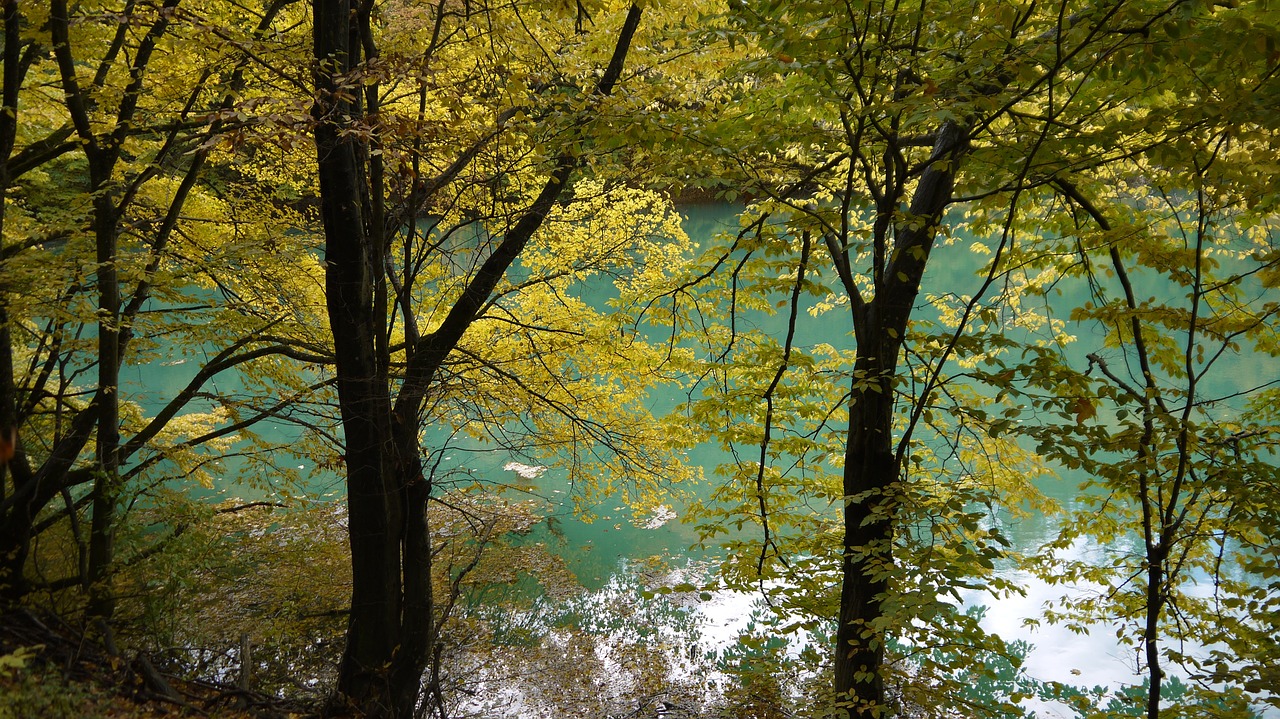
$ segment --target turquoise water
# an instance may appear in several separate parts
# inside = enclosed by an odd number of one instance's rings
[[[610,497],[589,509],[597,518],[587,523],[573,513],[570,488],[563,472],[553,467],[536,477],[533,492],[548,502],[550,517],[527,541],[546,541],[564,557],[566,564],[588,590],[601,590],[629,567],[651,557],[663,557],[677,564],[687,560],[714,560],[716,548],[699,548],[697,530],[681,520],[686,503],[680,492],[706,496],[707,487],[673,487],[668,516],[635,515],[620,497]],[[1023,638],[1040,647],[1028,658],[1028,671],[1037,678],[1086,685],[1134,682],[1132,648],[1118,645],[1110,628],[1101,625],[1087,637],[1050,626],[1033,633],[1022,627],[1021,620],[1038,616],[1044,602],[1062,595],[1063,588],[1049,586],[1026,575],[1015,575],[1029,589],[1026,597],[1003,600],[988,612],[984,625],[1007,639]],[[528,463],[525,458],[473,442],[444,443],[438,435],[436,448],[441,454],[443,468],[467,479],[479,479],[494,485],[519,483],[518,468],[511,463]],[[149,412],[183,386],[204,360],[197,354],[125,370],[136,383],[138,399]],[[927,275],[924,291],[965,292],[981,282],[974,274],[982,260],[959,244],[942,248]],[[1280,375],[1280,365],[1274,359],[1240,358],[1216,373],[1207,390],[1223,396],[1258,386]],[[711,205],[684,208],[686,231],[698,241],[737,228],[736,207]],[[843,347],[851,346],[846,315],[838,311],[817,318],[801,312],[798,345],[826,342]],[[1007,528],[1018,552],[1033,553],[1056,534],[1059,518],[1035,514]],[[1064,472],[1039,482],[1039,489],[1069,509],[1077,504],[1080,476]],[[318,471],[304,463],[298,466],[314,491],[329,494],[340,491],[341,478],[330,472]],[[708,444],[694,448],[687,459],[708,470],[730,458],[725,452]],[[650,400],[655,411],[668,411],[685,399],[684,389],[660,387]],[[292,425],[279,424],[258,431],[286,446],[297,439],[299,430]],[[712,603],[728,609],[709,609],[709,621],[716,622],[715,612],[739,614],[751,598],[736,600],[721,596]],[[786,318],[751,315],[744,320],[779,335]],[[1099,338],[1087,327],[1077,327],[1081,346],[1071,352],[1079,361]],[[588,289],[588,301],[600,305],[613,293],[607,288]],[[219,391],[239,391],[237,379],[231,375],[216,380]],[[1103,555],[1107,548],[1081,545],[1079,553]],[[968,594],[965,601],[991,603],[984,595]],[[729,638],[733,624],[728,621],[716,634]],[[1160,282],[1149,278],[1145,283],[1149,291],[1157,291]],[[244,496],[244,488],[219,488]],[[1083,296],[1064,298],[1072,303]]]

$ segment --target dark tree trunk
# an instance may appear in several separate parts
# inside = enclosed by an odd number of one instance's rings
[[[397,474],[402,480],[401,491],[405,508],[402,546],[404,594],[403,623],[401,630],[401,649],[392,668],[391,681],[392,701],[398,717],[411,717],[418,703],[424,674],[436,643],[435,607],[431,576],[432,563],[430,528],[427,519],[427,509],[432,487],[423,470],[418,445],[418,422],[405,423],[396,420],[394,433],[400,461]]]
[[[89,614],[108,619],[114,610],[108,569],[112,559],[115,513],[118,491],[119,406],[118,391],[120,360],[120,296],[116,263],[118,214],[111,189],[112,174],[119,155],[119,142],[95,134],[89,118],[90,102],[78,82],[69,31],[70,19],[65,0],[52,0],[50,7],[50,31],[60,75],[65,103],[87,159],[90,190],[93,194],[92,229],[96,245],[96,280],[98,288],[98,389],[96,405],[95,470],[88,558]],[[140,48],[138,62],[145,67],[145,55]]]
[[[1145,626],[1143,636],[1145,657],[1147,662],[1149,683],[1147,701],[1147,719],[1159,719],[1161,712],[1161,694],[1163,675],[1159,644],[1159,624],[1164,602],[1163,590],[1165,561],[1160,550],[1152,551],[1149,547],[1147,555],[1151,558],[1148,568]]]
[[[841,591],[834,663],[834,687],[838,704],[851,716],[881,717],[885,702],[883,605],[894,564],[893,549],[899,470],[892,441],[894,358],[867,357],[860,341],[856,369],[861,372],[853,381],[843,480],[845,503],[843,511],[844,545],[841,572]]]
[[[22,19],[18,12],[18,0],[5,0],[3,4],[4,45],[0,62],[0,177],[0,250],[4,250],[3,242],[8,190],[11,182],[9,164],[16,137],[19,93],[22,76],[20,69],[21,36],[20,31]],[[9,434],[16,442],[18,426],[17,404],[9,310],[8,290],[0,285],[0,433]],[[0,521],[6,526],[0,538],[0,599],[6,604],[20,598],[25,591],[23,572],[26,558],[27,542],[13,535],[15,531],[29,533],[29,521],[22,527],[8,526],[14,517],[11,512],[0,512]],[[8,497],[7,486],[10,475],[7,461],[0,464],[0,503]]]
[[[119,405],[120,349],[119,345],[120,293],[116,264],[117,232],[113,195],[104,188],[110,177],[106,178],[95,177],[95,232],[97,236],[97,278],[99,294],[98,323],[98,386],[102,393],[102,399],[97,408],[98,415],[95,462],[97,470],[92,503],[92,518],[88,552],[89,615],[109,619],[115,607],[109,572],[114,554],[114,537],[116,522],[116,507],[119,497]]]
[[[856,715],[884,703],[884,684],[881,669],[884,655],[884,631],[878,625],[883,614],[882,605],[893,560],[895,486],[899,472],[893,448],[892,423],[893,412],[892,381],[895,369],[892,356],[887,361],[863,355],[860,343],[857,370],[870,380],[854,380],[844,471],[844,491],[846,501],[843,514],[845,537],[835,673],[837,698],[850,701],[850,713]],[[874,382],[875,390],[866,386],[866,382]]]
[[[96,244],[96,279],[98,287],[98,388],[94,410],[97,414],[95,464],[96,473],[88,557],[89,612],[93,616],[110,618],[115,606],[110,584],[110,566],[114,558],[114,535],[120,488],[120,423],[118,391],[121,362],[128,339],[128,329],[122,325],[121,296],[117,263],[119,224],[124,209],[117,206],[113,174],[121,156],[121,149],[144,89],[145,71],[159,40],[165,33],[179,0],[165,0],[161,11],[129,57],[129,80],[120,98],[113,129],[100,135],[95,133],[90,117],[91,99],[79,82],[70,36],[70,19],[66,0],[50,0],[49,29],[62,86],[64,102],[87,159],[90,191],[93,195],[92,227]],[[92,87],[99,87],[106,79],[105,64],[93,81]]]
[[[893,434],[894,390],[898,359],[940,221],[951,200],[955,171],[967,147],[966,130],[952,121],[940,127],[929,165],[915,187],[906,218],[893,228],[895,253],[875,279],[875,296],[864,303],[851,279],[844,280],[851,297],[857,352],[851,395],[844,470],[843,547],[841,594],[834,663],[834,688],[838,702],[850,716],[883,717],[887,711],[884,678],[884,602],[893,568],[897,502],[901,493],[901,457],[897,447],[908,439],[895,440]],[[847,255],[834,258],[838,266],[849,267]],[[883,221],[879,232],[887,232],[891,223]]]
[[[334,341],[338,396],[345,438],[348,502],[348,535],[352,554],[353,590],[345,650],[340,665],[338,690],[345,700],[371,716],[390,715],[391,706],[388,669],[399,642],[401,605],[399,537],[402,511],[398,489],[394,485],[389,387],[381,375],[375,349],[376,328],[384,321],[374,316],[375,271],[372,244],[363,211],[368,192],[356,137],[344,134],[339,116],[358,117],[358,107],[340,98],[336,78],[358,62],[358,47],[352,47],[351,3],[346,0],[316,0],[314,16],[317,91],[315,140],[317,148],[322,220],[325,234],[327,308]]]

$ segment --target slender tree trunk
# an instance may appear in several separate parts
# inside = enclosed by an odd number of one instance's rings
[[[65,103],[88,162],[89,188],[93,196],[92,228],[96,245],[96,276],[98,287],[98,384],[96,412],[95,478],[88,557],[89,615],[109,619],[114,609],[109,567],[113,559],[116,510],[120,490],[119,377],[124,344],[117,258],[120,210],[116,205],[112,176],[120,155],[125,129],[132,121],[146,68],[155,45],[168,26],[168,16],[162,14],[149,29],[131,59],[131,79],[120,101],[116,126],[110,134],[96,135],[90,118],[91,94],[83,89],[78,78],[70,35],[71,22],[66,0],[51,0],[49,27]],[[177,0],[166,0],[167,9]]]
[[[119,489],[119,406],[118,395],[120,371],[119,333],[120,297],[117,267],[117,235],[112,193],[106,192],[107,179],[100,176],[95,179],[95,231],[97,235],[97,276],[99,296],[98,323],[98,385],[103,395],[99,406],[96,441],[96,462],[98,474],[93,491],[92,514],[88,557],[89,615],[109,619],[114,611],[114,594],[111,589],[110,568],[114,553],[114,537]]]
[[[11,182],[9,164],[16,136],[20,79],[20,63],[21,23],[17,0],[3,0],[4,44],[0,64],[0,178],[0,250],[3,242],[8,190]],[[15,439],[18,425],[12,342],[10,327],[8,289],[0,282],[0,432],[13,432]],[[0,537],[0,597],[6,602],[15,601],[24,593],[23,570],[26,557],[26,543],[13,536],[16,529],[20,533],[24,528],[8,526],[13,513],[0,514],[6,526]],[[7,497],[8,462],[0,463],[0,503]]]
[[[940,126],[929,163],[916,185],[905,219],[879,223],[878,234],[893,229],[895,251],[875,279],[875,296],[865,302],[855,284],[846,277],[845,288],[850,295],[857,349],[851,392],[844,472],[843,547],[839,617],[836,639],[833,684],[837,701],[851,717],[882,717],[887,715],[884,675],[884,602],[893,568],[896,511],[901,488],[899,447],[911,438],[894,439],[894,383],[899,356],[940,221],[952,198],[955,173],[968,147],[966,129],[956,122],[947,122]],[[833,251],[833,260],[847,271],[849,258]],[[885,247],[887,238],[879,236],[876,244]]]
[[[1145,655],[1148,667],[1149,684],[1147,702],[1147,719],[1159,719],[1161,707],[1161,694],[1163,675],[1159,645],[1159,622],[1164,603],[1163,589],[1164,577],[1164,562],[1162,558],[1151,558],[1148,568],[1146,608],[1146,616],[1143,636]]]
[[[847,702],[847,710],[854,716],[879,716],[877,708],[885,705],[885,688],[881,669],[884,657],[884,634],[880,622],[888,575],[893,562],[892,549],[894,535],[895,487],[899,474],[892,443],[892,381],[894,367],[860,354],[857,364],[858,376],[877,379],[854,379],[844,471],[844,546],[839,623],[836,636],[835,687],[838,702]],[[865,386],[870,380],[877,389]]]

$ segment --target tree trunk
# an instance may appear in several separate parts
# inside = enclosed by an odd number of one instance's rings
[[[952,121],[940,126],[928,165],[915,187],[906,217],[893,226],[895,252],[875,278],[876,295],[865,303],[851,279],[845,280],[845,289],[850,295],[857,350],[851,393],[844,471],[843,548],[839,617],[836,638],[833,684],[838,704],[852,717],[884,717],[887,712],[884,678],[884,600],[893,566],[896,509],[900,492],[901,457],[897,447],[911,438],[893,439],[894,387],[899,356],[940,221],[951,200],[955,172],[968,147],[966,129]],[[838,267],[849,267],[848,256],[832,256]],[[878,233],[885,233],[892,225],[887,221],[879,223]],[[877,243],[884,247],[886,238],[880,236]]]
[[[877,377],[873,380],[854,378],[844,470],[844,543],[839,623],[836,636],[835,681],[836,698],[855,716],[880,716],[876,708],[885,705],[885,688],[881,670],[884,656],[884,634],[880,622],[884,595],[888,588],[887,579],[893,560],[895,488],[899,472],[892,445],[892,387],[894,366],[863,355],[860,345],[857,377]],[[866,386],[872,380],[876,389]]]
[[[405,508],[402,539],[404,592],[403,625],[401,629],[401,648],[391,671],[391,697],[398,717],[413,717],[421,694],[423,677],[436,645],[435,603],[431,578],[432,562],[430,529],[426,511],[433,486],[424,474],[418,443],[418,422],[404,423],[397,416],[395,426],[396,442],[400,463],[398,475],[402,483],[403,504]]]
[[[369,716],[391,716],[388,668],[399,644],[401,605],[399,536],[402,512],[399,493],[393,483],[389,387],[380,375],[375,349],[376,327],[385,321],[373,314],[375,280],[371,244],[362,210],[367,190],[356,137],[344,134],[338,116],[357,117],[357,108],[339,98],[335,77],[351,67],[358,49],[351,48],[351,4],[346,0],[316,0],[314,18],[314,38],[317,63],[316,143],[325,249],[327,307],[335,348],[337,389],[345,440],[348,502],[348,536],[352,555],[353,585],[346,646],[339,668],[338,691],[345,701]]]
[[[17,0],[5,0],[3,4],[4,45],[0,59],[0,173],[0,250],[3,242],[8,190],[11,182],[9,164],[16,137],[19,98],[21,25]],[[17,404],[9,310],[8,289],[0,283],[0,432],[16,434],[18,427]],[[29,529],[29,522],[22,528],[9,526],[13,514],[0,511],[0,519],[5,526],[0,536],[0,598],[5,604],[15,601],[25,593],[23,577],[27,543],[13,534]],[[7,484],[10,475],[7,461],[0,464],[0,503],[8,497]]]
[[[98,376],[95,466],[97,475],[93,492],[93,513],[88,552],[89,615],[108,619],[114,610],[109,567],[113,560],[116,510],[120,489],[119,378],[124,346],[128,342],[127,328],[121,326],[121,297],[117,264],[119,222],[123,209],[116,206],[113,178],[127,130],[132,122],[151,55],[167,29],[178,0],[164,0],[162,11],[136,46],[129,60],[129,81],[119,101],[114,129],[104,134],[96,134],[90,117],[91,93],[84,90],[79,82],[70,37],[70,19],[66,0],[50,0],[49,31],[61,81],[64,102],[87,159],[90,189],[93,196],[92,226],[96,244],[96,276],[98,287]]]
[[[1163,591],[1164,577],[1164,557],[1151,557],[1147,572],[1148,578],[1145,625],[1143,634],[1145,655],[1148,666],[1148,676],[1149,682],[1147,702],[1147,719],[1159,719],[1161,711],[1161,692],[1163,675],[1159,646],[1159,623],[1164,603]]]
[[[116,262],[117,238],[113,195],[106,188],[109,178],[94,172],[95,232],[97,236],[97,277],[99,297],[98,322],[98,386],[103,398],[97,409],[98,415],[95,462],[97,470],[93,495],[88,560],[89,603],[87,609],[90,616],[109,619],[114,611],[115,602],[111,588],[110,567],[114,554],[114,537],[119,489],[119,403],[120,351],[119,344],[120,294]]]

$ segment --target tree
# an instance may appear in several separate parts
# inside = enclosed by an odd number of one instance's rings
[[[426,509],[433,488],[419,449],[422,409],[460,342],[492,300],[496,288],[562,197],[588,146],[584,127],[595,107],[613,92],[640,20],[641,8],[629,8],[604,73],[588,85],[564,67],[545,66],[543,50],[502,60],[475,50],[469,9],[441,3],[425,14],[429,41],[398,54],[382,54],[380,43],[395,47],[396,33],[387,32],[380,41],[371,6],[323,0],[314,5],[315,105],[313,111],[325,253],[327,304],[336,360],[336,380],[343,427],[353,581],[350,621],[338,683],[339,696],[369,716],[411,716],[418,708],[423,674],[438,642],[430,577],[432,552]],[[388,119],[395,115],[381,83],[383,68],[400,64],[419,68],[417,122],[421,136],[397,149],[403,159],[387,158],[391,142]],[[443,142],[434,114],[468,117],[478,110],[485,123],[457,145]],[[439,270],[454,286],[433,316],[416,305],[418,286]],[[498,106],[448,105],[459,58],[470,64],[462,96],[482,88]],[[530,34],[522,6],[486,8],[486,24]],[[460,258],[441,252],[465,231],[479,246],[459,271],[448,264]],[[453,224],[432,223],[432,235],[418,233],[421,208],[437,210]],[[535,117],[538,136],[527,140],[507,126],[523,117]],[[488,213],[469,209],[464,200],[476,190]],[[399,207],[386,202],[389,190],[403,199]],[[548,34],[564,42],[576,37],[556,31]],[[562,141],[541,145],[557,133],[564,133]],[[546,159],[528,164],[531,151]],[[529,185],[529,170],[543,178]],[[402,264],[390,253],[402,247]],[[544,111],[538,100],[552,100]]]
[[[210,160],[218,140],[232,123],[227,115],[247,81],[245,43],[270,29],[289,3],[271,3],[247,25],[228,28],[167,6],[68,6],[54,2],[47,17],[25,15],[15,2],[6,6],[4,160],[4,235],[0,338],[0,404],[7,441],[16,444],[0,505],[0,585],[9,604],[29,594],[32,539],[55,527],[67,527],[75,547],[66,575],[39,582],[38,589],[83,588],[90,595],[89,612],[108,619],[114,607],[115,540],[123,509],[168,479],[210,481],[220,456],[257,421],[277,414],[290,396],[309,391],[280,373],[278,363],[324,359],[279,338],[288,334],[283,312],[264,317],[255,297],[237,277],[237,265],[280,232],[288,212],[267,213],[247,222],[242,213],[254,190],[224,192],[236,178],[218,177]],[[156,358],[164,344],[183,340],[213,353],[167,398],[122,380],[121,369]],[[216,377],[233,369],[251,370],[279,399],[232,398],[208,393]],[[212,287],[243,292],[241,303],[217,307],[209,295]]]
[[[1275,623],[1275,598],[1268,590],[1276,573],[1259,559],[1277,552],[1266,528],[1274,521],[1275,468],[1269,463],[1277,442],[1269,378],[1252,379],[1243,369],[1261,357],[1275,357],[1276,302],[1268,296],[1276,267],[1272,192],[1250,181],[1251,166],[1275,152],[1256,141],[1270,119],[1236,112],[1231,126],[1188,133],[1156,157],[1142,157],[1084,185],[1061,180],[1057,187],[1078,212],[1072,228],[1056,227],[1073,244],[1050,274],[1083,277],[1091,291],[1091,301],[1072,310],[1072,320],[1098,325],[1093,347],[1082,338],[1065,358],[1035,352],[1036,365],[1021,368],[1038,394],[1032,405],[1054,409],[1071,422],[1027,427],[1043,455],[1085,475],[1083,505],[1050,547],[1060,554],[1082,536],[1119,548],[1106,568],[1050,554],[1041,570],[1055,581],[1091,581],[1107,591],[1050,617],[1079,623],[1112,620],[1131,639],[1146,674],[1145,715],[1159,718],[1170,664],[1203,682],[1188,699],[1211,700],[1247,713],[1242,697],[1266,684],[1257,660],[1272,651],[1263,637]],[[1212,647],[1229,637],[1230,653],[1206,648],[1172,648],[1171,643]],[[1045,395],[1066,384],[1076,389],[1070,396],[1050,399]],[[1216,22],[1202,29],[1212,38],[1229,29]],[[1209,598],[1197,585],[1212,585]]]
[[[1223,126],[1212,98],[1193,111],[1164,113],[1163,84],[1150,81],[1152,63],[1180,48],[1180,34],[1192,20],[1223,28],[1248,20],[1249,10],[1155,3],[957,4],[810,3],[734,4],[725,20],[728,34],[754,49],[754,59],[741,65],[741,92],[697,138],[742,163],[753,191],[768,197],[743,217],[743,228],[689,282],[723,271],[734,299],[758,256],[771,260],[774,280],[759,285],[790,308],[791,320],[768,356],[738,352],[747,374],[765,372],[754,397],[760,428],[738,436],[761,449],[737,480],[749,482],[763,536],[758,561],[746,568],[767,579],[769,563],[785,563],[770,527],[770,490],[791,481],[818,500],[829,499],[841,513],[839,601],[834,657],[834,691],[844,711],[863,717],[890,713],[885,684],[885,637],[922,618],[917,602],[905,601],[904,562],[894,551],[913,540],[903,521],[937,486],[919,481],[917,430],[927,424],[949,360],[996,357],[1009,340],[987,334],[987,349],[969,343],[970,323],[993,324],[1016,287],[1005,280],[1014,249],[1023,257],[1054,249],[1035,238],[1043,217],[1062,213],[1052,188],[1139,156],[1184,152],[1176,141],[1192,128]],[[961,300],[949,340],[912,333],[926,268],[957,252],[947,237],[961,222],[956,207],[966,210],[990,260],[972,288],[956,288]],[[818,363],[796,346],[795,323],[804,294],[827,295],[835,289],[828,306],[846,311],[855,344],[848,359]],[[809,439],[827,447],[769,445],[789,426],[774,411],[787,394],[838,378],[845,380],[848,429],[835,439],[828,428],[842,413],[829,403],[814,411]],[[843,485],[834,496],[804,480],[807,463],[839,447]],[[1011,418],[989,418],[981,407],[960,405],[955,411],[963,425],[994,437],[1011,429]],[[1267,69],[1253,64],[1237,103],[1257,103],[1266,95]],[[1191,69],[1161,67],[1190,83]],[[1004,289],[986,308],[979,304],[992,289]],[[1007,380],[1002,370],[985,375],[997,384]],[[1113,61],[1133,70],[1117,73]],[[735,348],[734,334],[721,347]]]
[[[1047,423],[1026,430],[1039,441],[1040,453],[1084,474],[1082,510],[1077,512],[1050,548],[1063,553],[1082,536],[1092,537],[1118,555],[1106,567],[1046,554],[1042,570],[1055,581],[1090,581],[1107,590],[1050,618],[1086,623],[1107,619],[1127,628],[1146,672],[1146,717],[1159,718],[1167,663],[1179,665],[1194,677],[1230,687],[1219,696],[1240,701],[1233,693],[1260,682],[1252,662],[1232,672],[1218,652],[1216,670],[1200,650],[1169,650],[1166,640],[1211,645],[1228,635],[1244,638],[1255,634],[1274,610],[1272,599],[1255,603],[1248,614],[1237,610],[1275,575],[1254,560],[1276,551],[1258,522],[1272,522],[1274,468],[1267,463],[1277,441],[1275,424],[1239,412],[1267,396],[1259,386],[1221,386],[1219,377],[1233,361],[1244,364],[1243,354],[1271,355],[1276,308],[1247,277],[1256,274],[1249,239],[1234,249],[1230,228],[1242,218],[1218,215],[1205,188],[1190,191],[1191,201],[1182,204],[1149,173],[1150,186],[1122,186],[1126,204],[1141,208],[1120,226],[1072,187],[1072,192],[1106,235],[1126,237],[1123,245],[1096,235],[1081,238],[1081,245],[1105,253],[1100,264],[1121,288],[1117,301],[1108,298],[1105,281],[1086,253],[1079,264],[1098,300],[1074,311],[1076,319],[1094,321],[1106,328],[1103,345],[1088,353],[1086,368],[1045,372],[1047,362],[1031,373],[1030,385],[1043,390],[1068,385],[1079,389],[1069,397],[1037,398],[1032,405],[1057,409],[1070,423]],[[1179,290],[1139,300],[1137,292],[1154,271]],[[1259,648],[1236,641],[1237,658],[1257,656]],[[1207,577],[1215,589],[1210,600],[1195,590]],[[1131,552],[1129,532],[1140,538]],[[1150,206],[1164,202],[1165,213]]]
[[[1257,180],[1258,164],[1274,161],[1275,119],[1255,108],[1272,100],[1275,92],[1263,78],[1274,72],[1274,58],[1260,58],[1250,48],[1278,42],[1265,18],[1234,8],[1199,16],[1180,9],[1164,21],[1163,30],[1178,42],[1138,48],[1115,79],[1147,86],[1149,97],[1131,119],[1167,139],[1101,169],[1053,180],[1065,212],[1043,215],[1043,235],[1064,241],[1027,265],[1040,274],[1031,286],[1087,282],[1090,300],[1068,312],[1087,332],[1061,353],[1032,348],[1018,371],[1036,391],[1035,407],[1056,409],[1065,422],[1024,426],[1045,456],[1084,476],[1083,504],[1106,511],[1077,513],[1050,546],[1056,554],[1040,568],[1052,581],[1089,580],[1108,588],[1104,596],[1049,615],[1052,620],[1078,622],[1113,621],[1132,642],[1145,674],[1145,716],[1160,717],[1171,664],[1202,683],[1185,698],[1247,713],[1242,698],[1266,684],[1258,669],[1274,647],[1257,639],[1275,625],[1274,573],[1258,560],[1277,551],[1262,529],[1273,521],[1275,426],[1265,380],[1250,381],[1239,369],[1274,355],[1275,301],[1267,296],[1274,274],[1274,190]],[[1090,566],[1059,554],[1079,537],[1089,537],[1117,552],[1109,567]],[[1145,57],[1158,58],[1166,70],[1157,77],[1137,69]],[[1112,128],[1121,129],[1130,117],[1111,117]],[[1211,584],[1212,599],[1196,586]],[[1225,640],[1231,650],[1208,649]]]

